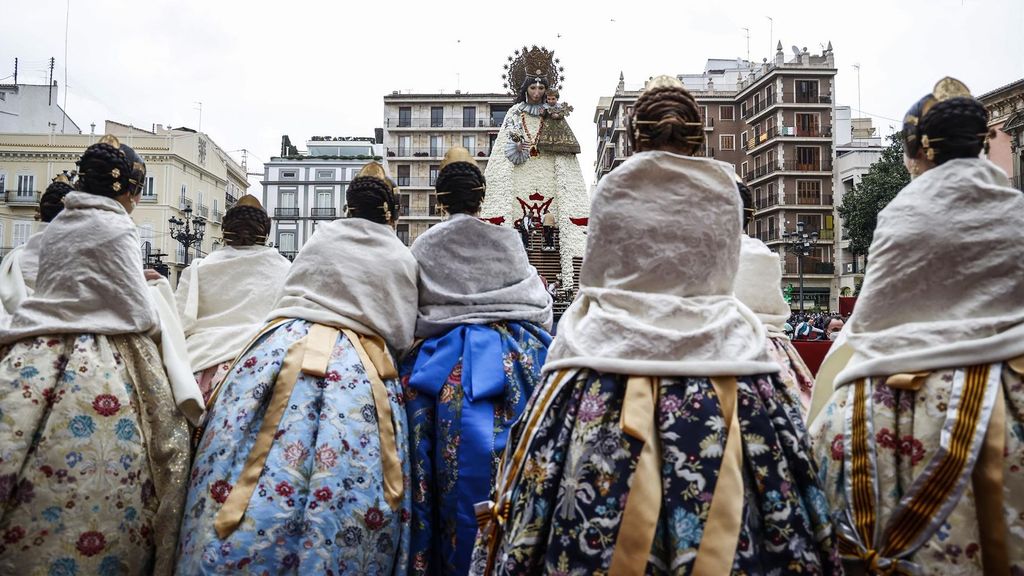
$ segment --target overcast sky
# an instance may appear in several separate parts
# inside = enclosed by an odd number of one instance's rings
[[[301,143],[312,135],[371,136],[383,119],[383,96],[396,89],[423,92],[502,92],[502,65],[517,46],[538,44],[555,50],[566,70],[562,98],[576,107],[571,123],[584,150],[579,159],[588,185],[592,182],[596,135],[592,119],[599,96],[612,95],[621,69],[629,86],[656,74],[701,73],[707,58],[747,57],[747,27],[751,60],[771,59],[774,43],[781,40],[788,60],[792,44],[817,53],[831,40],[837,67],[837,104],[857,107],[857,74],[852,64],[861,64],[861,105],[883,134],[944,74],[962,79],[976,95],[1024,77],[1024,0],[862,0],[855,2],[798,1],[546,2],[476,2],[383,0],[371,2],[287,2],[75,0],[58,0],[0,0],[0,83],[9,83],[15,56],[21,59],[19,82],[45,83],[49,57],[57,58],[55,77],[62,85],[67,71],[67,113],[87,132],[94,121],[99,131],[107,118],[149,129],[152,124],[199,127],[198,102],[202,102],[202,128],[226,151],[251,150],[250,171],[262,171],[260,163],[278,154],[282,133]],[[70,13],[65,59],[65,15]]]

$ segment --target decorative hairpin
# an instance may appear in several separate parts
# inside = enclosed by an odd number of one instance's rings
[[[114,179],[119,178],[121,174],[119,168],[115,168],[111,170],[111,175]]]
[[[381,207],[383,211],[385,220],[389,223],[392,219],[392,214],[389,206],[386,200]]]

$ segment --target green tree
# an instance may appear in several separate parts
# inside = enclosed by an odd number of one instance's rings
[[[904,153],[901,133],[895,133],[889,137],[890,144],[883,151],[879,160],[872,164],[869,170],[854,187],[852,191],[845,194],[838,212],[844,223],[844,238],[849,240],[849,251],[856,256],[861,255],[867,256],[877,222],[877,215],[910,181],[910,176],[902,161]]]

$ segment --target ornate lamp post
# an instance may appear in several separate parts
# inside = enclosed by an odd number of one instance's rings
[[[199,247],[205,234],[205,220],[201,217],[193,217],[191,206],[187,206],[183,211],[185,219],[183,220],[173,217],[168,220],[171,226],[170,236],[184,246],[184,265],[187,266],[189,257],[189,248],[194,245]]]
[[[818,241],[818,231],[805,232],[805,226],[803,222],[797,222],[795,231],[785,232],[782,235],[786,251],[796,255],[798,259],[799,293],[799,309],[801,313],[804,311],[804,293],[803,258],[810,255]]]

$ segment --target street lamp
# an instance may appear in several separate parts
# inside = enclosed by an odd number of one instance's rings
[[[170,236],[184,246],[184,265],[188,266],[188,260],[189,248],[194,245],[200,246],[205,233],[205,220],[200,217],[192,217],[192,207],[187,205],[183,212],[185,217],[184,221],[172,216],[168,221],[171,226]]]
[[[804,310],[804,281],[802,261],[804,257],[811,255],[814,248],[818,241],[818,231],[805,232],[805,224],[802,222],[796,222],[796,231],[785,232],[782,234],[785,250],[797,256],[798,260],[799,290],[799,309],[802,314]]]

